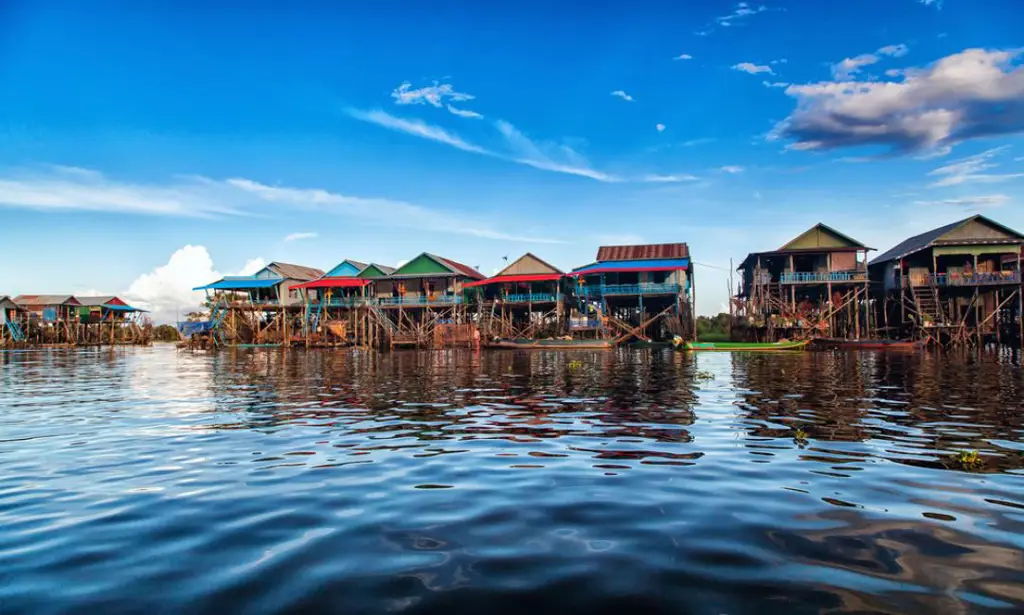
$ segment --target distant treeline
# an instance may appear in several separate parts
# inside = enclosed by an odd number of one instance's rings
[[[153,328],[153,340],[161,342],[175,342],[179,340],[179,335],[176,328],[171,325],[160,325]]]
[[[730,331],[730,315],[726,313],[721,313],[713,317],[703,316],[698,316],[696,324],[698,339],[702,341],[724,341],[729,339]]]

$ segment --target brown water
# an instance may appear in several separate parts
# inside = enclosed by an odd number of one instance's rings
[[[430,612],[911,613],[1022,612],[1024,601],[1024,377],[1010,357],[971,359],[924,354],[830,353],[688,355],[669,352],[397,352],[243,350],[201,355],[158,346],[142,350],[0,353],[0,613]],[[948,457],[961,450],[978,450],[985,463],[966,472]]]

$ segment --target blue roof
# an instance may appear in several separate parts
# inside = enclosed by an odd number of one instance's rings
[[[270,288],[282,282],[282,278],[263,278],[259,279],[251,277],[241,278],[226,278],[205,286],[196,287],[192,290],[240,290]]]
[[[108,304],[104,304],[102,307],[107,310],[123,312],[139,312],[146,311],[131,306],[125,305]]]
[[[683,270],[689,268],[690,262],[686,257],[681,259],[660,259],[638,260],[608,261],[595,263],[574,269],[572,273],[577,274],[585,274],[611,272],[650,271],[658,271]]]

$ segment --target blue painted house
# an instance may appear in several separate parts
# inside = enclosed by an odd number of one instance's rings
[[[687,243],[601,246],[595,262],[575,269],[567,275],[576,279],[575,292],[578,300],[576,310],[570,320],[570,328],[579,331],[598,331],[601,335],[622,341],[664,339],[677,335],[690,340],[695,333],[693,267]]]

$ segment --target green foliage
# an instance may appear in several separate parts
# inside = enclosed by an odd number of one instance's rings
[[[575,371],[583,368],[584,365],[582,361],[575,360],[568,362],[568,369]]]
[[[696,323],[697,335],[699,340],[704,342],[729,341],[730,325],[730,316],[726,313],[721,313],[712,317],[702,316],[698,316]]]
[[[179,340],[179,335],[175,327],[170,325],[158,325],[153,330],[153,340],[161,342],[173,342]]]
[[[798,427],[799,428],[795,428],[794,433],[793,439],[796,444],[802,445],[807,444],[809,440],[808,435],[803,429]]]

